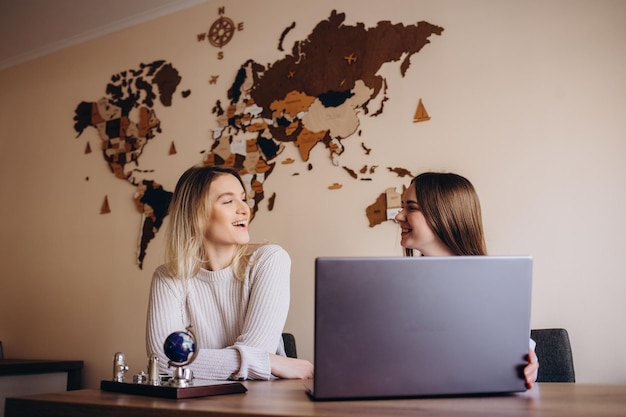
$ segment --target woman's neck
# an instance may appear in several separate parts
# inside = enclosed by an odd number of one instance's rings
[[[205,259],[202,264],[202,268],[212,271],[218,271],[229,267],[232,263],[236,249],[236,245],[222,246],[207,246],[206,244],[204,249],[205,255]]]
[[[420,251],[423,256],[453,256],[457,255],[447,246],[441,240],[437,239],[433,244],[429,245],[421,250]]]

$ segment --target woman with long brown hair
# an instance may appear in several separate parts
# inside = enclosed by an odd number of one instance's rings
[[[479,199],[474,187],[469,180],[457,174],[447,173],[426,172],[414,177],[402,198],[402,210],[394,217],[401,229],[401,244],[407,256],[412,256],[414,251],[418,251],[420,256],[486,256],[487,252],[483,229],[481,209]],[[523,371],[527,387],[531,388],[536,380],[539,364],[534,350],[535,342],[531,340],[527,365]]]

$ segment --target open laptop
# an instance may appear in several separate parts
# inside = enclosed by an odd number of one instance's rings
[[[317,258],[315,264],[315,329],[314,352],[315,377],[307,391],[313,400],[384,398],[508,393],[526,390],[522,370],[526,363],[529,349],[532,257],[457,256],[453,257],[355,257]]]

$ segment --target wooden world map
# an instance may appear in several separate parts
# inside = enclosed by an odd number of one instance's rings
[[[216,101],[211,110],[216,120],[211,144],[200,161],[190,161],[190,165],[225,165],[237,169],[245,182],[253,217],[265,199],[271,211],[277,195],[265,196],[264,185],[276,167],[298,161],[286,160],[277,166],[278,159],[286,146],[295,146],[307,170],[314,169],[309,155],[315,146],[324,146],[333,164],[343,169],[352,179],[367,181],[376,173],[377,166],[352,167],[340,165],[340,156],[345,150],[345,140],[360,134],[359,113],[371,118],[382,114],[387,97],[387,80],[378,73],[383,64],[399,61],[400,74],[404,77],[409,69],[411,57],[428,44],[432,35],[442,35],[443,28],[424,21],[409,25],[382,20],[370,28],[361,23],[345,25],[345,14],[332,11],[328,18],[318,23],[306,39],[295,42],[290,52],[281,59],[266,65],[250,60],[241,64],[234,74],[227,96],[228,102]],[[93,128],[97,133],[103,158],[113,175],[134,187],[132,197],[141,216],[141,223],[137,263],[141,269],[150,242],[162,226],[172,194],[156,181],[137,178],[138,164],[145,146],[162,134],[160,121],[153,107],[156,101],[169,108],[183,78],[172,63],[159,60],[113,75],[106,86],[105,95],[93,101],[81,101],[74,111],[74,128],[80,137],[87,128]],[[399,192],[388,188],[366,211],[370,227],[387,220],[399,206]],[[430,119],[420,99],[415,118],[416,122]],[[412,175],[407,169],[395,167],[386,168],[400,177]],[[293,27],[293,22],[281,35],[279,50],[283,48],[284,35]],[[340,182],[328,185],[329,190],[341,190]],[[105,196],[106,212],[110,212],[111,198]],[[361,141],[357,141],[365,154],[371,150]],[[191,91],[181,91],[181,95],[186,98]],[[176,152],[172,141],[169,154]]]

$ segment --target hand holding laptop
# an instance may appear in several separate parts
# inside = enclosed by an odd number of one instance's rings
[[[533,349],[529,349],[528,361],[528,365],[524,369],[524,375],[526,386],[529,390],[533,387],[534,383],[537,379],[538,372],[539,366],[538,357]]]

